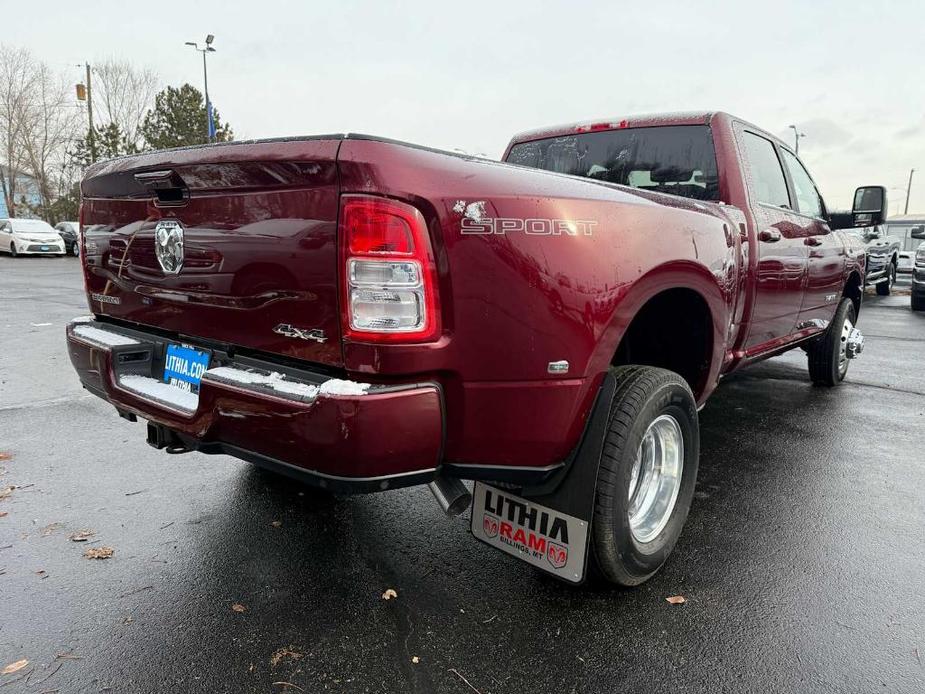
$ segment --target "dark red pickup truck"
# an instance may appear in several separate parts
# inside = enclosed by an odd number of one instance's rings
[[[460,512],[470,501],[461,479],[473,480],[472,531],[478,538],[574,583],[592,571],[622,586],[641,583],[659,569],[681,533],[693,495],[699,456],[698,411],[725,373],[800,345],[806,350],[812,381],[835,386],[864,343],[856,327],[864,274],[864,247],[836,228],[877,225],[885,215],[882,187],[859,188],[852,214],[829,214],[810,176],[790,148],[773,136],[726,113],[631,118],[554,128],[515,136],[502,164],[366,136],[338,135],[225,144],[142,154],[94,165],[82,180],[82,259],[91,315],[67,327],[69,354],[85,388],[112,403],[124,418],[148,420],[148,443],[172,453],[191,451],[232,455],[340,493],[367,492],[428,483],[447,512]]]

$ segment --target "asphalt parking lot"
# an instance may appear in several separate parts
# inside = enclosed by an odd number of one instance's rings
[[[831,391],[810,386],[801,350],[767,362],[725,380],[701,414],[702,452],[698,489],[686,530],[664,572],[634,591],[572,589],[470,538],[467,516],[447,521],[425,488],[330,500],[229,458],[164,454],[146,446],[144,424],[121,421],[110,406],[82,391],[65,352],[64,323],[87,312],[77,259],[12,259],[0,256],[0,454],[0,569],[0,666],[27,658],[28,666],[0,678],[0,692],[482,692],[923,692],[925,682],[925,315],[910,312],[908,295],[866,298],[859,325],[868,339],[864,355],[851,366],[846,384]],[[113,547],[109,560],[84,559],[87,548]],[[71,533],[92,530],[87,542],[72,542]],[[673,594],[687,597],[683,606],[665,602]],[[398,598],[381,599],[390,587]]]

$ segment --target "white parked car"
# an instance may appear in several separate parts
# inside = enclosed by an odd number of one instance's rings
[[[13,218],[11,219],[0,219],[0,252],[8,253],[15,257],[28,254],[37,255],[65,255],[65,242],[57,231],[47,223],[41,220]]]

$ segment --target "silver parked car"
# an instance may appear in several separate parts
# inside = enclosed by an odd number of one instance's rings
[[[925,225],[925,215],[920,214],[898,215],[885,221],[886,234],[898,237],[902,244],[899,255],[898,271],[902,273],[912,272],[916,250],[921,242],[921,237],[916,237],[912,232]]]
[[[914,259],[914,265],[912,277],[911,304],[912,311],[925,311],[925,225],[921,225],[913,229],[910,233],[912,238],[920,240]]]

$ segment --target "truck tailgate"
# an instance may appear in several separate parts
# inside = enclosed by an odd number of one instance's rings
[[[84,240],[84,268],[91,309],[96,313],[208,342],[215,342],[335,366],[342,365],[338,304],[336,231],[338,204],[336,160],[339,136],[301,140],[237,144],[166,151],[118,159],[91,168],[82,182],[82,225]],[[183,257],[178,272],[172,272],[170,252]],[[168,252],[164,232],[157,239],[158,226],[173,231]],[[182,235],[182,250],[176,250],[178,234]]]

